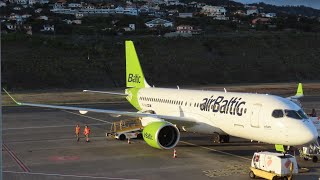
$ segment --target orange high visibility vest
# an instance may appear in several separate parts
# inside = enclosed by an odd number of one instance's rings
[[[90,134],[90,128],[85,128],[84,131],[84,135],[86,135]]]
[[[80,127],[76,127],[75,129],[75,133],[78,134],[80,133]]]

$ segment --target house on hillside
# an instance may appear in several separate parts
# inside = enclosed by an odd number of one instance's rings
[[[25,5],[29,2],[26,0],[16,0],[16,3],[21,5]]]
[[[145,25],[150,28],[161,27],[173,27],[173,23],[167,20],[162,19],[160,18],[156,18],[156,19],[146,22]]]
[[[28,2],[29,6],[33,6],[35,4],[39,2],[38,0],[28,0]]]
[[[6,7],[6,3],[2,1],[0,1],[0,7]]]
[[[54,25],[45,25],[42,27],[44,28],[39,31],[46,32],[54,32],[55,28],[54,30]]]
[[[43,9],[41,8],[39,8],[33,11],[36,13],[41,13]]]
[[[252,20],[251,23],[252,25],[261,24],[270,24],[271,22],[272,21],[268,18],[256,18]]]
[[[48,21],[48,17],[44,15],[43,16],[39,16],[37,19],[41,20]]]
[[[267,13],[266,12],[265,17],[270,18],[276,18],[276,16],[277,18],[276,13]]]
[[[259,13],[259,9],[255,6],[249,6],[246,12],[246,15],[258,15]]]
[[[179,13],[178,17],[183,18],[192,18],[193,17],[193,13]]]
[[[219,6],[214,6],[206,5],[202,7],[201,13],[205,15],[210,16],[217,20],[227,20],[230,18],[226,17],[227,10],[223,7]]]
[[[201,29],[195,28],[194,26],[186,25],[180,25],[176,27],[176,32],[179,34],[189,34],[193,35],[202,33],[201,32]]]
[[[78,3],[69,3],[68,6],[70,8],[81,8],[82,6],[82,4]]]
[[[174,5],[179,5],[179,0],[164,0],[164,2],[167,6]]]

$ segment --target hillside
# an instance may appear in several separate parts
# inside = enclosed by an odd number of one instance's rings
[[[190,85],[201,85],[229,83],[278,82],[320,80],[319,70],[320,66],[320,35],[315,33],[275,33],[267,32],[257,33],[225,33],[208,36],[201,36],[190,38],[183,38],[167,39],[162,37],[146,36],[125,37],[117,36],[113,37],[81,36],[58,36],[54,37],[39,36],[27,37],[23,35],[8,35],[2,37],[2,79],[5,87],[19,89],[73,88],[100,87],[106,88],[124,86],[125,70],[124,39],[132,39],[135,43],[137,52],[147,79],[151,84],[166,86],[179,84]]]

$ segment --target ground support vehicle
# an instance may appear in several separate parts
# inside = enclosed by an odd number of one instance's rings
[[[130,119],[122,120],[114,122],[111,127],[110,131],[106,133],[107,138],[108,137],[112,137],[117,139],[122,140],[137,138],[142,139],[142,133],[143,127],[139,118],[132,118]]]
[[[279,179],[292,179],[293,175],[294,174],[298,174],[298,169],[297,162],[294,156],[287,154],[268,152],[256,152],[253,156],[250,169],[249,176],[251,178],[259,177],[272,180]]]
[[[300,157],[304,159],[305,160],[310,160],[310,159],[315,163],[319,160],[320,156],[320,146],[318,141],[316,142],[315,142],[309,145],[310,146],[305,146],[300,149],[299,150]]]

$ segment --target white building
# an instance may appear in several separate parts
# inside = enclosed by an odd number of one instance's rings
[[[129,24],[129,28],[131,28],[134,32],[135,28],[135,24]]]
[[[32,16],[33,15],[27,14],[23,14],[21,17],[24,19],[26,19]]]
[[[0,1],[0,7],[6,7],[6,3],[2,1]]]
[[[44,16],[40,16],[36,19],[48,21],[48,17],[43,15]]]
[[[210,16],[217,20],[227,20],[230,18],[226,17],[227,10],[223,7],[219,6],[214,6],[206,5],[202,7],[201,13],[206,14],[204,15]]]
[[[179,5],[179,0],[164,0],[164,2],[167,6],[172,5]]]
[[[115,7],[115,12],[118,14],[123,14],[124,12],[124,8],[120,6],[119,5],[116,9]]]
[[[36,13],[41,13],[42,12],[42,8],[39,8],[34,11]]]
[[[28,4],[31,6],[39,2],[37,1],[39,0],[28,0]]]
[[[270,18],[275,18],[276,17],[276,13],[267,13],[266,12],[265,17]]]
[[[248,7],[246,14],[249,15],[258,15],[259,13],[259,11],[257,7],[255,6],[250,6],[252,7]]]
[[[214,6],[206,5],[204,6],[203,6],[201,11],[202,13],[207,15],[208,16],[222,15],[226,15],[226,11],[227,12],[225,8],[220,6]]]
[[[173,27],[173,23],[169,21],[163,19],[157,18],[155,19],[145,23],[146,26],[150,28],[159,27],[159,26],[162,27]]]
[[[85,17],[84,16],[84,14],[80,12],[76,12],[78,13],[75,13],[75,17],[78,19]]]
[[[51,25],[45,25],[42,27],[44,28],[39,31],[46,32],[54,32],[54,25],[49,26]]]
[[[70,8],[80,8],[83,6],[79,3],[69,3],[68,6]]]
[[[193,13],[179,13],[178,17],[183,18],[188,18],[188,17],[192,18],[193,17]]]
[[[126,8],[125,10],[124,8],[123,14],[135,16],[139,15],[138,14],[138,10],[135,8]]]
[[[21,9],[21,7],[14,7],[13,9],[17,11],[20,11]]]
[[[28,0],[16,0],[17,5],[18,4],[25,5],[28,3]]]
[[[64,9],[65,7],[64,3],[56,2],[53,7],[53,9]]]

